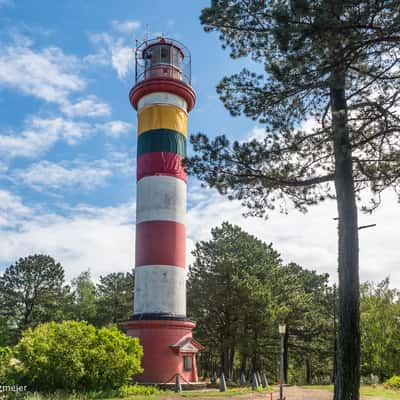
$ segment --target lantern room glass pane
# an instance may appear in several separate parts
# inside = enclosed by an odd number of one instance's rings
[[[159,64],[161,60],[161,51],[160,46],[153,46],[148,50],[151,51],[151,63],[152,65]]]
[[[175,47],[173,47],[171,48],[172,52],[172,65],[178,68],[178,69],[182,69],[183,59],[182,55],[180,51],[180,50]]]
[[[168,46],[159,46],[161,47],[160,54],[161,54],[160,59],[161,63],[166,64],[171,64],[170,49],[170,47]]]

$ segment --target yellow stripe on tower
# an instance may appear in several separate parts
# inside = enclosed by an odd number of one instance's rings
[[[150,130],[159,129],[169,129],[180,133],[186,136],[187,134],[187,113],[178,107],[169,105],[148,105],[138,112],[138,135]]]

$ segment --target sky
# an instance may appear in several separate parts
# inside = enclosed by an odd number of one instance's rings
[[[68,280],[89,269],[94,279],[111,272],[130,271],[134,266],[136,146],[136,115],[129,103],[128,94],[134,83],[133,70],[135,41],[162,35],[182,41],[192,52],[192,83],[197,95],[196,105],[189,117],[189,134],[202,132],[212,136],[224,134],[235,140],[245,140],[251,137],[263,137],[264,127],[244,117],[231,118],[216,94],[215,87],[222,77],[239,71],[243,67],[260,68],[249,60],[230,60],[228,50],[222,50],[217,34],[204,32],[199,20],[201,9],[210,3],[205,0],[190,1],[74,0],[0,0],[0,273],[19,258],[38,253],[50,254],[64,266]],[[268,243],[272,243],[285,262],[296,262],[306,268],[330,274],[332,283],[337,280],[337,226],[333,218],[337,215],[335,202],[329,202],[313,207],[304,215],[292,209],[286,216],[273,211],[267,219],[242,217],[245,211],[238,202],[230,201],[209,189],[202,188],[199,181],[192,177],[188,183],[188,205],[187,228],[188,264],[192,259],[191,252],[197,240],[209,240],[211,228],[229,220]],[[376,223],[376,227],[360,231],[360,280],[380,281],[389,275],[393,286],[400,287],[398,228],[400,208],[394,195],[388,191],[380,209],[372,215],[360,215],[360,225]]]

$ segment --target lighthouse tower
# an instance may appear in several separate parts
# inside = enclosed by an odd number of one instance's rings
[[[134,313],[132,319],[126,323],[127,335],[139,338],[144,350],[142,361],[143,373],[134,378],[141,383],[163,383],[174,382],[178,373],[183,382],[197,382],[196,354],[202,347],[191,337],[195,323],[186,319],[186,235],[185,224],[186,202],[186,174],[181,162],[186,155],[187,118],[195,103],[195,93],[191,86],[191,62],[189,50],[177,41],[165,38],[157,38],[143,43],[136,48],[135,84],[130,93],[130,101],[137,113],[138,121],[137,166],[136,240],[135,286]]]

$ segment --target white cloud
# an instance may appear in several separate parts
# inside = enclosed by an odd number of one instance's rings
[[[127,20],[123,21],[119,20],[113,20],[112,23],[112,27],[117,31],[123,34],[127,34],[127,35],[131,34],[136,31],[141,27],[141,25],[140,21],[134,20]]]
[[[107,136],[116,137],[118,137],[124,134],[126,134],[132,131],[133,127],[133,125],[124,121],[116,120],[101,124],[97,124],[97,128],[104,132]]]
[[[112,175],[112,171],[100,162],[98,161],[90,163],[77,163],[71,165],[68,163],[54,163],[47,161],[42,161],[33,165],[28,170],[21,170],[16,173],[15,177],[31,187],[40,190],[44,188],[61,189],[65,189],[69,187],[81,187],[85,189],[91,189],[103,184],[107,178]]]
[[[97,47],[97,53],[88,55],[85,59],[88,62],[101,65],[109,65],[116,71],[119,78],[122,79],[126,77],[128,73],[133,71],[133,65],[134,59],[133,48],[127,44],[123,38],[116,38],[108,33],[102,32],[104,33],[93,33],[89,34],[89,40]]]
[[[0,189],[0,230],[6,228],[10,228],[18,226],[26,217],[30,216],[32,212],[30,208],[23,205],[22,201],[20,197],[9,192],[4,190]]]
[[[244,210],[237,201],[231,202],[210,190],[197,187],[190,187],[189,199],[194,196],[200,199],[195,206],[189,209],[187,222],[188,242],[188,262],[193,261],[189,251],[193,249],[196,240],[210,240],[210,229],[226,221],[240,225],[243,229],[268,243],[272,242],[275,249],[280,252],[285,262],[296,262],[308,269],[314,269],[321,273],[329,273],[333,282],[337,280],[337,222],[332,219],[337,215],[335,202],[326,202],[310,208],[308,213],[304,215],[294,210],[287,215],[271,213],[268,220],[257,218],[244,218],[242,214]],[[359,214],[360,225],[376,223],[376,227],[360,231],[360,277],[362,281],[370,280],[379,281],[390,275],[392,286],[400,287],[400,274],[398,256],[398,227],[393,221],[400,219],[400,208],[394,196],[390,193],[386,193],[382,207],[371,215]]]
[[[28,221],[25,217],[19,230],[0,230],[0,263],[5,267],[19,258],[32,254],[39,253],[49,254],[61,262],[66,271],[67,280],[74,277],[84,270],[90,268],[94,279],[111,272],[128,271],[132,270],[134,259],[134,240],[133,219],[134,211],[131,204],[123,204],[118,207],[98,208],[76,208],[71,216],[66,217],[50,214],[32,215]]]
[[[25,126],[22,131],[18,134],[14,132],[9,132],[0,134],[0,154],[6,157],[37,157],[47,150],[52,147],[57,140],[61,139],[65,140],[68,144],[74,144],[91,133],[93,129],[89,124],[82,122],[75,122],[70,120],[66,120],[60,117],[54,118],[47,118],[32,117],[25,120]]]
[[[265,128],[263,128],[255,126],[255,127],[248,132],[244,141],[250,141],[254,140],[261,141],[266,137],[266,132]]]
[[[6,132],[0,132],[0,155],[7,158],[22,157],[37,158],[48,150],[59,140],[64,140],[68,145],[73,145],[98,131],[112,137],[118,137],[129,132],[133,129],[133,125],[129,123],[119,120],[114,120],[103,123],[92,124],[87,122],[77,121],[60,117],[45,118],[35,117],[30,117],[25,121],[23,129],[19,132],[8,131]]]
[[[112,54],[112,65],[117,72],[119,78],[121,79],[127,76],[128,72],[134,68],[132,68],[133,62],[133,52],[132,48],[123,46],[117,43],[111,50]]]
[[[262,141],[265,139],[266,135],[266,129],[262,127],[255,126],[247,133],[243,142],[245,141],[249,141],[253,140]],[[310,117],[305,120],[300,124],[299,129],[306,132],[310,133],[314,130],[321,127],[320,126],[320,125],[316,119]]]
[[[30,48],[32,41],[23,39],[25,40],[19,40],[12,46],[0,46],[0,86],[9,87],[16,89],[23,94],[33,96],[46,101],[60,103],[64,102],[70,93],[83,90],[87,83],[79,76],[80,63],[77,57],[65,54],[62,50],[57,47],[48,47],[37,51]]]
[[[70,117],[96,117],[107,116],[111,115],[111,107],[107,104],[100,101],[95,95],[90,95],[81,99],[77,102],[73,104],[66,102],[60,107],[63,113]]]
[[[66,161],[57,163],[46,161],[44,160],[32,165],[27,169],[22,169],[15,171],[12,177],[15,181],[22,183],[40,191],[44,189],[49,190],[65,190],[71,188],[78,190],[82,189],[89,190],[104,185],[108,177],[119,174],[134,174],[133,161],[126,153],[111,153],[109,159],[89,161],[77,160],[70,162]]]
[[[8,169],[8,165],[5,163],[1,161],[0,162],[0,177],[2,173],[3,175]]]

